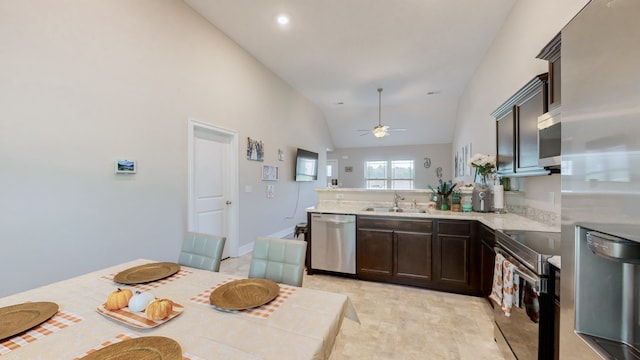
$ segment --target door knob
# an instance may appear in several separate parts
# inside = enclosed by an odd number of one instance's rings
[[[228,200],[226,202],[227,206],[228,205],[232,204],[232,202]]]

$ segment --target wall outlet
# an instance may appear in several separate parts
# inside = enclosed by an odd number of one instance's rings
[[[247,193],[251,193],[252,191],[252,186],[250,185],[246,185],[245,188],[245,192]]]
[[[555,204],[555,192],[549,192],[549,203],[554,204]]]
[[[338,194],[340,193],[336,194],[336,199],[342,199],[344,198],[344,194]]]

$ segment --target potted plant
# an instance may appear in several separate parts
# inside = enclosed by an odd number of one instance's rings
[[[456,187],[458,185],[452,183],[452,179],[444,183],[442,179],[439,179],[439,183],[436,191],[430,184],[428,187],[432,192],[433,194],[437,194],[436,207],[441,210],[449,210],[449,197]]]

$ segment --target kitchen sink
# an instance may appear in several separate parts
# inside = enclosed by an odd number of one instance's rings
[[[364,209],[365,211],[378,212],[393,212],[412,213],[424,213],[428,212],[424,209],[414,208],[399,208],[379,207],[371,207]]]

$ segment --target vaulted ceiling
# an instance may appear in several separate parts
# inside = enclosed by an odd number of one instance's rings
[[[509,13],[516,0],[213,0],[183,0],[272,71],[314,103],[323,111],[336,148],[364,147],[448,143],[452,141],[458,100]],[[408,129],[377,139],[372,133],[358,130],[372,130],[380,116],[382,124],[394,129]],[[281,26],[276,19],[283,14],[288,16],[289,23]],[[378,112],[378,88],[382,88],[382,112]]]

